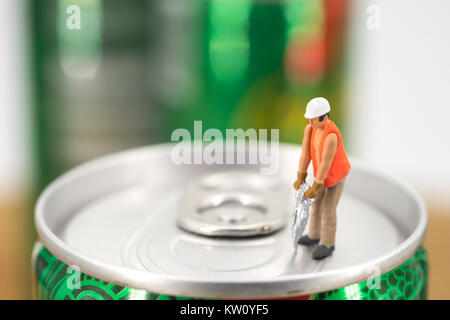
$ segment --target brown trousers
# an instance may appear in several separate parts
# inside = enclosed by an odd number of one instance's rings
[[[345,178],[331,187],[325,188],[318,193],[312,205],[312,212],[311,210],[309,237],[312,239],[321,239],[321,244],[330,247],[335,245],[336,223],[336,209],[344,188]]]

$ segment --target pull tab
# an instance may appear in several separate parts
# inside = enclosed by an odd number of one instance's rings
[[[276,177],[262,176],[257,174],[241,172],[225,172],[206,176],[196,183],[189,185],[184,194],[178,209],[177,220],[179,227],[197,234],[214,237],[246,237],[270,234],[284,227],[286,223],[286,207],[288,193],[285,186]]]

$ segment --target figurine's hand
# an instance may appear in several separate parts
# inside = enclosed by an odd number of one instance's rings
[[[325,184],[321,183],[314,182],[312,186],[312,187],[305,191],[304,196],[307,198],[311,199],[315,198],[320,191],[324,189],[324,185]]]
[[[307,177],[307,173],[305,173],[297,172],[297,179],[294,183],[294,189],[297,190],[298,190],[303,183],[305,183],[306,177]]]

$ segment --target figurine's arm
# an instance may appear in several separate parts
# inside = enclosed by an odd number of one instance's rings
[[[300,159],[299,164],[297,175],[297,179],[294,183],[294,189],[297,190],[299,189],[301,185],[305,182],[307,174],[307,169],[311,160],[310,149],[310,141],[312,129],[311,125],[308,124],[305,129],[304,132],[304,136],[302,144],[302,151]]]
[[[302,144],[302,151],[299,163],[298,173],[305,173],[306,175],[307,169],[311,160],[310,147],[310,140],[312,131],[312,127],[309,123],[305,128],[304,132],[304,136]]]
[[[315,183],[316,182],[320,184],[323,184],[334,159],[336,152],[338,144],[338,139],[336,134],[332,133],[325,138],[321,163],[319,165],[315,179]]]

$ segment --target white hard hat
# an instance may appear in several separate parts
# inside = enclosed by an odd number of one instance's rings
[[[308,103],[306,108],[306,112],[304,116],[307,119],[311,119],[319,117],[324,115],[330,112],[331,108],[329,102],[324,98],[320,97],[312,99],[309,103]]]

